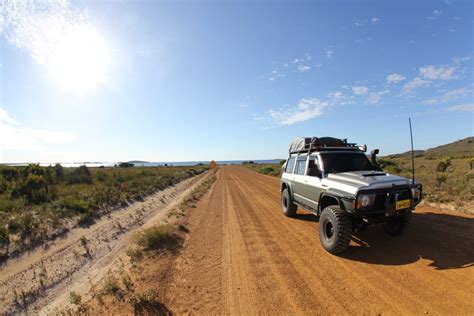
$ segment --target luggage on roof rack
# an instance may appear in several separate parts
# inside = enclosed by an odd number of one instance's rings
[[[295,153],[307,152],[311,150],[338,149],[342,149],[359,150],[354,143],[348,143],[346,139],[340,139],[332,137],[301,137],[296,139],[290,144],[289,151],[290,154]]]

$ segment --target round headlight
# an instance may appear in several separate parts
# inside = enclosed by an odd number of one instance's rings
[[[360,208],[364,209],[372,207],[373,203],[374,205],[374,201],[375,195],[373,194],[361,194],[363,195],[359,195],[357,203],[358,208]]]
[[[370,201],[370,199],[368,195],[363,195],[360,200],[361,202],[361,206],[363,207],[367,207],[369,205]]]

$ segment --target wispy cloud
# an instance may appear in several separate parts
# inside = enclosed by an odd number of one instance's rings
[[[434,10],[431,15],[426,18],[429,20],[434,20],[438,18],[442,13],[442,11],[440,10]]]
[[[284,106],[277,109],[272,109],[267,112],[269,118],[279,125],[290,125],[312,119],[318,117],[323,114],[330,108],[336,106],[340,106],[352,104],[354,103],[352,96],[348,96],[339,91],[331,91],[328,95],[326,100],[315,98],[303,98],[294,106]]]
[[[41,149],[45,144],[59,144],[71,142],[75,139],[75,136],[69,133],[64,132],[52,131],[44,129],[39,129],[23,126],[9,116],[5,109],[0,108],[0,148],[6,150],[29,150],[36,151]]]
[[[434,81],[446,81],[451,80],[458,79],[463,70],[460,65],[462,62],[460,59],[455,62],[453,60],[453,64],[443,65],[428,65],[420,67],[418,74],[414,79],[410,81],[405,84],[401,93],[403,95],[413,92],[417,88],[430,86]]]
[[[427,105],[432,105],[442,103],[449,103],[449,102],[470,96],[472,98],[473,93],[472,89],[464,88],[460,88],[448,91],[441,95],[437,97],[424,100],[423,103]]]
[[[386,82],[389,84],[397,83],[406,79],[406,77],[400,74],[394,73],[395,74],[391,74],[386,77]]]
[[[306,72],[312,69],[311,68],[310,66],[305,64],[300,64],[302,65],[298,65],[298,71],[301,72]]]
[[[431,81],[422,79],[421,77],[415,77],[413,80],[405,84],[402,91],[402,95],[410,93],[416,89],[421,87],[425,87],[430,85]]]
[[[296,123],[301,122],[320,116],[323,112],[329,105],[329,101],[323,101],[316,98],[312,98],[308,99],[301,99],[298,103],[296,107],[292,108],[281,108],[277,110],[271,110],[268,112],[271,118],[273,118],[278,124],[285,125],[291,125]]]
[[[375,92],[371,92],[367,98],[366,100],[368,103],[375,104],[379,103],[381,100],[383,95],[390,93],[390,91],[386,89],[381,91]]]
[[[357,95],[363,95],[367,94],[369,90],[368,87],[364,86],[353,86],[352,89],[353,93]]]
[[[17,125],[18,123],[12,118],[10,116],[4,109],[0,108],[0,123],[4,123],[12,125]]]
[[[474,112],[474,103],[470,103],[466,104],[462,104],[454,106],[449,107],[445,110],[452,112]]]
[[[373,17],[371,20],[371,22],[373,25],[378,24],[382,21],[381,20],[379,17]]]
[[[448,65],[428,65],[430,66],[419,67],[419,72],[422,77],[426,79],[433,80],[451,80],[456,78],[455,73],[456,68],[454,66]]]
[[[327,48],[325,51],[326,58],[328,59],[332,59],[332,58],[334,54],[334,50],[333,52],[332,48]]]

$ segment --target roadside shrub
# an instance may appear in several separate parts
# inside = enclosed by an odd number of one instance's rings
[[[70,303],[76,305],[80,305],[82,300],[82,299],[81,295],[73,291],[71,291],[69,297]]]
[[[447,180],[447,177],[445,175],[441,174],[442,175],[437,175],[436,177],[437,185],[440,186]]]
[[[267,174],[269,174],[275,172],[275,169],[273,167],[269,166],[265,167],[263,167],[260,169],[260,173]]]
[[[8,182],[10,182],[18,180],[19,175],[19,171],[17,168],[13,167],[1,167],[0,170],[0,175]]]
[[[64,168],[58,163],[56,163],[56,165],[54,167],[54,171],[56,179],[59,183],[59,181],[63,181],[65,176]]]
[[[49,200],[48,195],[48,188],[45,180],[42,175],[29,174],[25,181],[15,186],[12,190],[11,194],[11,198],[17,198],[23,196],[27,198],[28,202],[37,204],[45,202]]]
[[[71,173],[68,177],[68,183],[71,184],[90,184],[92,183],[92,179],[91,174],[88,168],[84,165],[81,166],[73,169]]]
[[[403,170],[395,161],[388,159],[381,158],[377,160],[377,161],[380,167],[386,172],[394,174],[400,174]]]
[[[451,160],[449,159],[441,161],[440,161],[437,166],[437,171],[440,172],[445,172],[448,167],[451,166]]]
[[[146,229],[139,233],[135,237],[135,243],[139,246],[146,250],[157,250],[162,248],[165,244],[173,239],[173,233],[175,230],[173,226],[169,225],[160,225],[162,226],[153,227]]]

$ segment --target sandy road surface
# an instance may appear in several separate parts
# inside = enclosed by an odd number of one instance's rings
[[[297,219],[285,218],[280,212],[279,180],[253,172],[238,166],[225,166],[220,169],[218,179],[211,190],[190,214],[188,219],[191,231],[182,251],[176,260],[162,300],[170,310],[177,312],[248,314],[264,313],[273,314],[305,313],[398,314],[474,314],[474,218],[456,213],[445,213],[421,206],[414,215],[411,229],[403,236],[396,238],[386,236],[379,225],[353,237],[350,248],[343,256],[337,257],[325,252],[319,243],[317,218],[299,209]]]

